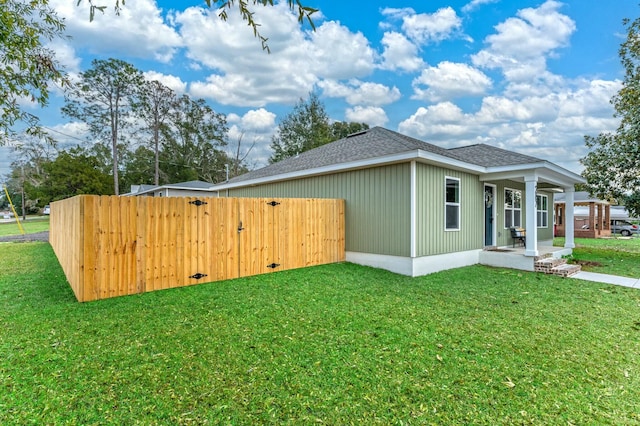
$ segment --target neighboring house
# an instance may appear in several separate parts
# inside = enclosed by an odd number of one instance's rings
[[[411,276],[416,276],[451,268],[479,263],[484,248],[512,246],[510,227],[527,228],[525,256],[532,258],[538,255],[538,245],[553,245],[553,192],[565,191],[571,199],[575,184],[585,182],[582,177],[547,161],[482,144],[450,149],[446,149],[379,127],[378,126],[237,177],[211,188],[220,196],[247,197],[282,197],[341,198],[346,200],[346,248],[348,261],[381,268]],[[573,237],[567,237],[565,247],[569,250],[574,247]],[[573,224],[573,216],[566,221]]]
[[[132,185],[131,192],[122,195],[127,196],[153,196],[158,197],[181,196],[212,196],[211,192],[212,183],[201,181],[189,181],[179,183],[162,185],[158,186],[152,185]]]
[[[615,218],[611,217],[612,211],[609,202],[595,198],[590,196],[587,191],[574,192],[573,202],[574,230],[574,236],[584,238],[595,238],[609,236],[611,235],[610,221]],[[560,193],[554,195],[554,208],[555,228],[556,236],[564,237],[566,233],[565,224],[563,217],[566,210],[566,205],[565,194]]]

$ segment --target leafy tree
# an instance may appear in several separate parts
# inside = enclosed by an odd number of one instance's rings
[[[154,178],[153,183],[159,186],[160,178],[160,173],[159,160],[161,132],[162,128],[166,127],[171,115],[177,106],[178,99],[174,91],[157,81],[151,81],[144,84],[141,91],[138,103],[135,106],[136,115],[145,123],[145,130],[149,133],[150,139],[150,146],[152,147],[154,156]]]
[[[627,202],[626,208],[633,216],[640,216],[640,176],[640,17],[634,21],[625,20],[624,23],[627,28],[627,39],[620,45],[619,54],[625,73],[622,88],[612,100],[616,112],[615,116],[620,117],[621,121],[615,133],[601,133],[597,137],[585,136],[585,142],[590,151],[581,161],[585,168],[583,175],[588,181],[587,187],[591,194],[603,199],[615,199],[619,202]]]
[[[331,137],[332,141],[338,140],[348,136],[349,135],[363,131],[369,129],[369,125],[365,123],[349,122],[335,122],[331,124]]]
[[[226,144],[225,138],[228,130],[225,116],[214,111],[202,99],[192,100],[187,94],[179,98],[170,121],[163,129],[165,139],[160,156],[164,182],[173,182],[193,180],[197,179],[212,182],[220,180],[225,173],[225,166],[228,162],[227,155],[221,150]]]
[[[126,125],[143,84],[142,72],[129,63],[116,59],[91,61],[93,68],[79,75],[80,82],[69,89],[66,94],[66,102],[62,110],[63,114],[69,117],[77,119],[87,124],[93,137],[110,141],[112,160],[112,174],[115,194],[119,195],[119,167],[118,144],[128,145],[127,140],[124,136],[122,130]]]
[[[44,169],[48,179],[39,187],[39,193],[44,200],[53,201],[83,194],[110,195],[114,193],[110,175],[100,170],[100,160],[88,150],[78,147],[60,152],[56,159],[44,165]]]
[[[271,147],[274,152],[268,162],[274,163],[331,142],[331,131],[329,123],[329,118],[326,112],[324,104],[319,100],[318,95],[314,93],[310,93],[308,100],[300,99],[298,103],[294,106],[293,111],[284,118],[278,126],[276,134],[272,136],[272,140]]]
[[[128,150],[120,154],[120,157],[123,161],[121,181],[120,186],[123,188],[129,188],[134,184],[154,184],[154,170],[155,156],[154,151],[146,146],[139,146],[134,151]]]
[[[49,94],[49,84],[66,84],[66,78],[57,61],[53,51],[44,47],[43,42],[62,37],[65,28],[63,20],[58,17],[46,0],[1,0],[0,6],[0,145],[3,145],[9,136],[15,136],[16,132],[14,127],[19,121],[26,126],[26,131],[30,134],[44,134],[40,128],[38,118],[25,110],[21,103],[25,98],[43,107],[48,104]]]
[[[272,138],[271,147],[274,153],[268,161],[274,163],[328,143],[341,138],[349,134],[369,128],[368,124],[336,122],[331,125],[324,105],[315,93],[310,93],[309,99],[305,101],[301,99],[294,107],[293,111],[286,116],[279,125],[276,133]]]

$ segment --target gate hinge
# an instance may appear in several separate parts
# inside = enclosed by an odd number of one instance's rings
[[[189,278],[198,279],[200,279],[207,276],[207,274],[203,274],[198,272],[198,273],[195,274],[191,276],[189,276]]]
[[[199,207],[199,206],[208,204],[207,202],[197,199],[194,201],[190,201],[189,204],[193,204]]]
[[[269,268],[270,268],[274,269],[279,266],[281,265],[276,263],[272,263],[266,266]]]
[[[272,206],[275,207],[276,205],[280,205],[281,203],[274,201],[270,201],[272,202],[267,202],[267,204]]]

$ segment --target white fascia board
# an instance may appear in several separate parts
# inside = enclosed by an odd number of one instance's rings
[[[415,160],[432,164],[436,164],[448,168],[466,171],[473,173],[482,173],[486,172],[486,168],[467,163],[447,157],[420,150],[413,150],[402,153],[343,163],[326,166],[259,178],[233,183],[214,185],[209,189],[213,191],[218,191],[289,180],[360,169]]]
[[[487,167],[485,175],[479,179],[482,181],[521,178],[525,176],[529,176],[534,175],[539,179],[563,186],[571,186],[580,183],[586,183],[586,180],[581,176],[567,170],[550,162],[544,161],[545,162],[495,167]]]
[[[418,158],[424,162],[441,166],[451,169],[467,172],[474,174],[482,174],[487,173],[487,167],[472,164],[433,153],[426,151],[418,150]]]

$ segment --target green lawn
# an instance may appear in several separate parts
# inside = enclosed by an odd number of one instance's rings
[[[639,424],[640,416],[640,291],[538,274],[474,266],[414,279],[351,264],[336,264],[81,304],[76,302],[48,243],[0,244],[0,424],[536,424]]]
[[[45,231],[49,230],[49,217],[47,216],[33,218],[27,217],[27,221],[22,221],[20,222],[23,228],[27,234]],[[18,224],[14,221],[12,222],[0,223],[0,236],[20,235],[21,233]]]
[[[640,237],[634,237],[630,238],[602,239],[575,238],[576,248],[573,249],[573,255],[569,262],[575,263],[579,263],[584,271],[603,273],[636,278],[640,278]],[[556,238],[553,245],[564,246],[564,238]]]

